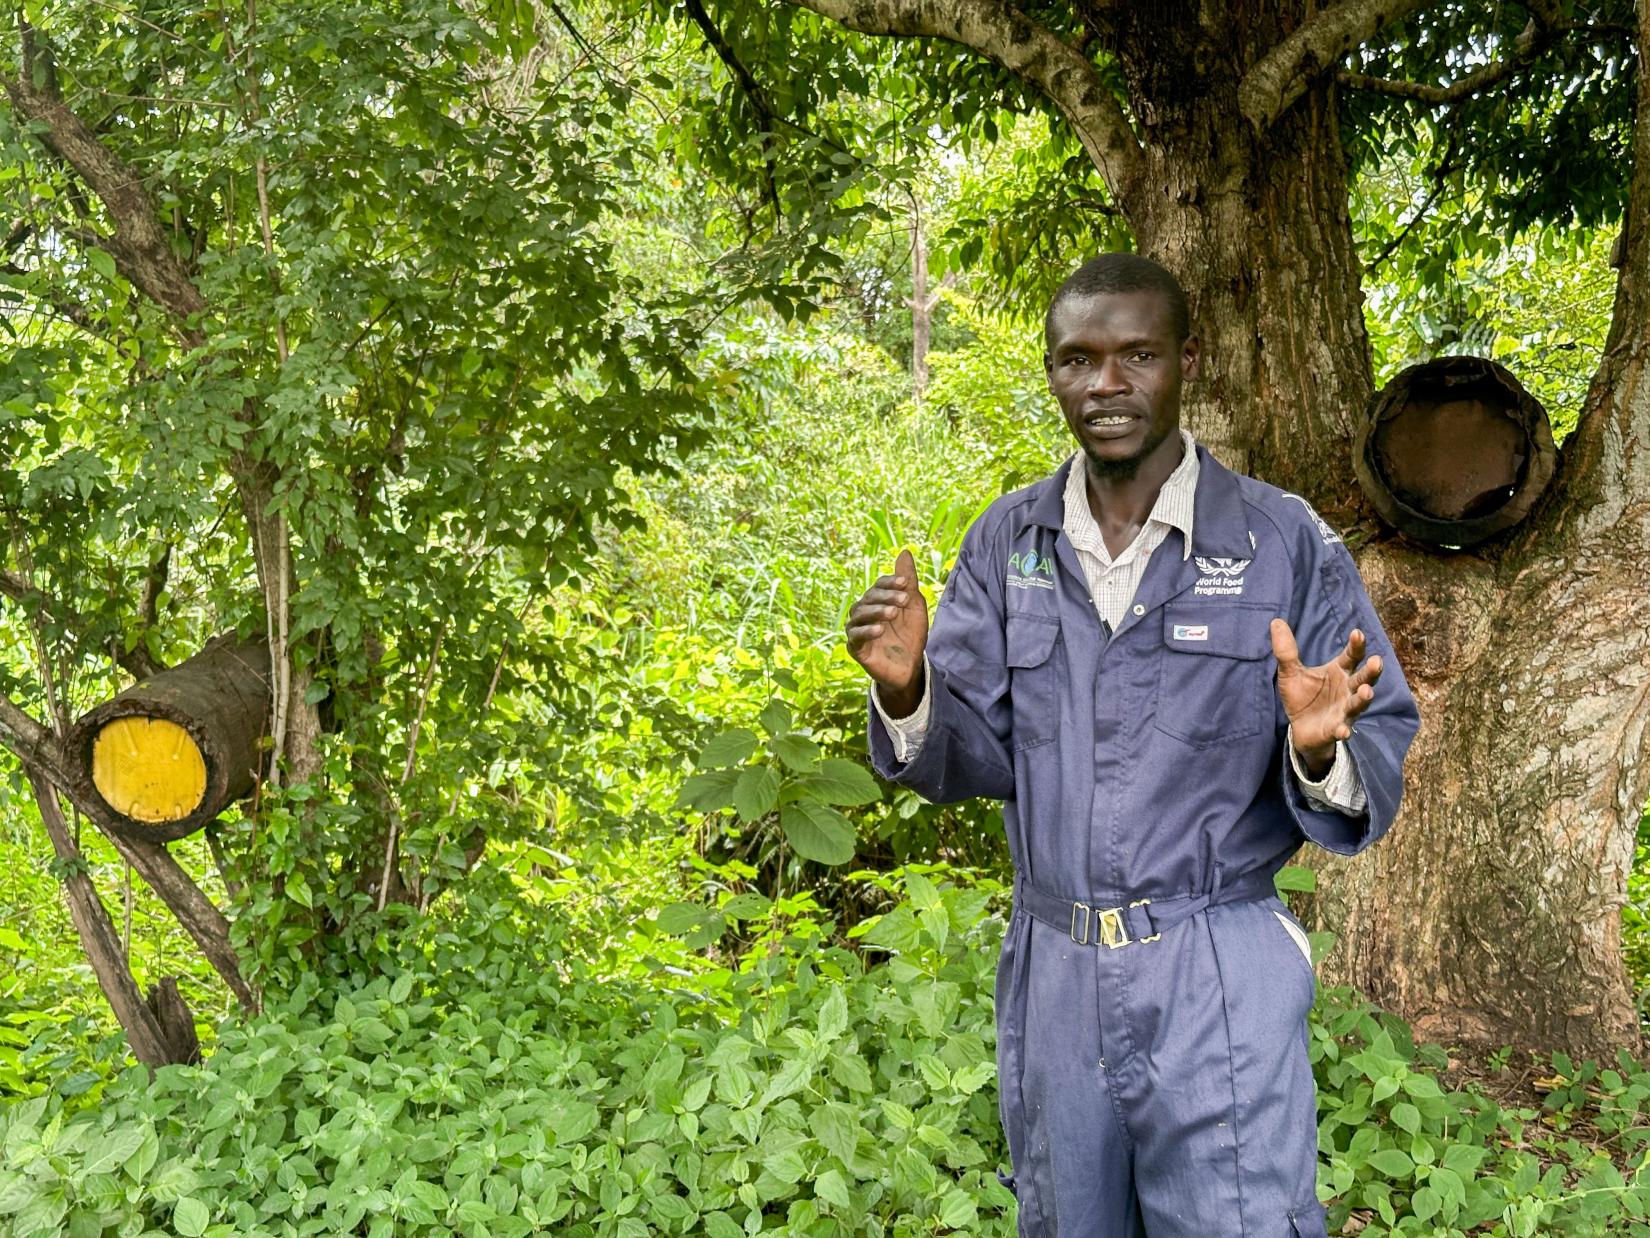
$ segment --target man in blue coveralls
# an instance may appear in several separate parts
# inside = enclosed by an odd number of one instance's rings
[[[937,802],[1000,798],[1015,873],[1014,908],[996,974],[998,1084],[1022,1235],[1040,1238],[1325,1238],[1325,1216],[1315,1192],[1316,1116],[1305,1019],[1317,988],[1304,931],[1273,892],[1273,875],[1305,839],[1343,856],[1365,849],[1390,827],[1401,793],[1403,757],[1419,723],[1415,705],[1345,545],[1304,499],[1226,469],[1178,425],[1181,384],[1196,377],[1200,351],[1177,280],[1160,265],[1131,254],[1105,254],[1086,263],[1058,291],[1045,318],[1045,375],[1080,449],[1049,478],[998,499],[967,532],[931,629],[909,551],[849,610],[848,649],[872,677],[870,739],[876,770]]]

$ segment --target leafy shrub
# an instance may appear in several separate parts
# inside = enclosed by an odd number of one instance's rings
[[[848,876],[901,898],[888,914],[849,929],[845,946],[796,899],[732,966],[691,951],[634,905],[614,911],[623,936],[603,938],[594,919],[572,933],[540,906],[499,898],[475,882],[455,923],[428,927],[420,958],[406,969],[351,990],[325,993],[313,976],[260,1018],[224,1023],[215,1055],[202,1067],[131,1068],[107,1084],[100,1108],[75,1108],[56,1093],[0,1108],[0,1230],[9,1235],[285,1235],[646,1236],[1013,1234],[1013,1201],[993,1172],[1007,1162],[995,1105],[991,976],[1001,932],[1002,884],[936,868]],[[1312,1015],[1311,1050],[1320,1090],[1320,1188],[1334,1229],[1365,1235],[1650,1235],[1650,1184],[1643,1182],[1650,1075],[1623,1053],[1615,1070],[1558,1059],[1544,1109],[1505,1109],[1478,1090],[1441,1087],[1442,1049],[1414,1043],[1405,1025],[1341,988],[1325,988]],[[1585,1127],[1602,1147],[1575,1137]]]
[[[548,933],[528,941],[510,919],[477,906],[464,935],[445,934],[433,944],[429,966],[329,998],[307,983],[262,1017],[223,1028],[218,1053],[202,1068],[131,1069],[107,1088],[103,1108],[66,1117],[55,1098],[37,1098],[0,1113],[0,1224],[13,1234],[366,1235],[703,1234],[724,1238],[775,1227],[794,1234],[1010,1233],[1012,1199],[993,1173],[1004,1160],[994,1104],[990,986],[998,922],[984,913],[991,887],[974,888],[908,877],[921,914],[866,937],[899,954],[869,969],[858,952],[806,942],[701,980],[699,1002],[603,977]]]

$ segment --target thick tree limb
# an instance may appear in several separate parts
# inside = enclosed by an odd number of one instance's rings
[[[1239,89],[1239,109],[1257,130],[1264,130],[1300,97],[1312,80],[1334,67],[1347,53],[1367,40],[1390,22],[1427,6],[1434,0],[1340,0],[1312,16],[1248,69]]]
[[[173,987],[169,993],[158,987],[146,1002],[136,984],[112,921],[83,867],[83,858],[67,828],[54,786],[41,772],[31,769],[29,775],[39,811],[58,860],[69,866],[63,881],[64,893],[80,940],[101,988],[122,1027],[137,1059],[152,1067],[199,1060],[192,1019]]]
[[[1632,30],[1619,25],[1565,21],[1552,14],[1538,11],[1513,42],[1509,54],[1501,59],[1482,66],[1454,82],[1442,86],[1405,80],[1383,78],[1343,71],[1336,73],[1337,82],[1349,88],[1414,100],[1433,106],[1455,104],[1503,80],[1534,59],[1561,33],[1593,40],[1632,38]]]
[[[60,782],[60,775],[66,776],[66,767],[61,748],[54,734],[6,696],[0,693],[0,743],[17,755],[26,765],[46,772],[54,782]]]
[[[163,845],[131,841],[109,827],[105,809],[93,792],[88,771],[73,766],[53,733],[0,693],[0,743],[17,755],[33,778],[44,779],[62,791],[88,817],[163,900],[244,1006],[251,1009],[255,999],[240,972],[238,959],[229,942],[229,922]]]
[[[94,822],[127,861],[162,899],[245,1009],[254,1011],[256,1003],[250,988],[241,974],[238,958],[229,941],[229,921],[181,866],[164,845],[130,840],[105,827],[102,821],[93,818]]]
[[[99,239],[124,276],[154,302],[173,315],[184,320],[205,310],[205,302],[162,230],[156,206],[137,172],[107,148],[87,124],[63,102],[50,80],[44,88],[35,87],[27,71],[15,79],[4,80],[3,87],[19,117],[44,125],[44,139],[49,148],[69,165],[103,202],[115,227],[112,236]],[[198,332],[186,328],[185,338],[198,343]]]
[[[1041,90],[1067,119],[1125,213],[1132,213],[1143,165],[1142,152],[1119,102],[1091,62],[1077,49],[1001,0],[790,0],[856,31],[873,35],[944,38],[979,53]]]

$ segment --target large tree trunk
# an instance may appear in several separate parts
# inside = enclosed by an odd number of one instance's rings
[[[1362,567],[1422,706],[1423,725],[1407,767],[1402,828],[1364,863],[1327,863],[1319,918],[1344,934],[1339,969],[1378,1000],[1404,1012],[1428,1035],[1493,1044],[1514,1043],[1596,1053],[1638,1041],[1638,1022],[1621,959],[1620,913],[1635,852],[1636,825],[1650,788],[1650,518],[1650,6],[1642,4],[1634,176],[1618,259],[1620,270],[1612,330],[1578,427],[1566,444],[1554,489],[1525,525],[1476,554],[1441,557],[1387,545],[1363,556]]]
[[[1126,113],[1079,45],[1057,37],[1000,0],[796,0],[867,33],[938,36],[964,44],[1041,89],[1074,127],[1145,252],[1165,262],[1184,281],[1205,350],[1204,382],[1187,393],[1186,422],[1226,463],[1306,496],[1358,546],[1360,568],[1420,703],[1423,725],[1407,764],[1404,808],[1388,840],[1350,863],[1316,853],[1321,889],[1309,914],[1341,937],[1326,973],[1353,982],[1436,1038],[1597,1053],[1638,1040],[1618,931],[1638,819],[1650,781],[1650,529],[1650,382],[1646,381],[1650,255],[1650,0],[1641,0],[1635,175],[1612,339],[1549,496],[1519,528],[1462,554],[1421,551],[1381,528],[1356,486],[1350,451],[1373,386],[1332,79],[1338,58],[1418,0],[1309,5],[1302,0],[1233,0],[1212,27],[1199,27],[1205,9],[1076,4],[1113,57],[1125,86]]]
[[[1340,936],[1325,976],[1351,982],[1434,1039],[1603,1054],[1638,1041],[1637,1022],[1621,958],[1620,913],[1650,771],[1643,759],[1650,716],[1650,591],[1635,565],[1650,559],[1650,457],[1622,441],[1635,413],[1643,426],[1645,333],[1620,327],[1551,496],[1522,528],[1462,555],[1422,550],[1379,526],[1354,480],[1350,445],[1371,393],[1371,375],[1332,98],[1325,85],[1310,91],[1245,155],[1250,171],[1227,196],[1198,199],[1189,187],[1211,185],[1245,139],[1243,121],[1227,120],[1216,154],[1147,145],[1146,158],[1165,184],[1188,187],[1151,203],[1134,222],[1142,249],[1183,274],[1207,349],[1209,380],[1187,405],[1187,422],[1227,463],[1309,497],[1333,524],[1362,532],[1359,565],[1418,699],[1424,723],[1406,766],[1405,806],[1391,837],[1351,862],[1310,850],[1322,887],[1307,916]],[[1617,324],[1642,320],[1642,305],[1624,292]],[[1636,480],[1619,464],[1623,451],[1639,463]],[[1637,219],[1645,216],[1642,170]]]
[[[1620,919],[1638,819],[1650,784],[1650,590],[1638,565],[1650,560],[1650,450],[1641,442],[1648,416],[1642,293],[1622,292],[1615,337],[1550,497],[1520,529],[1467,553],[1424,552],[1380,528],[1354,481],[1350,443],[1372,387],[1332,97],[1323,85],[1308,91],[1251,152],[1245,191],[1176,210],[1158,204],[1137,223],[1142,249],[1172,265],[1193,288],[1194,316],[1208,346],[1210,381],[1187,409],[1189,424],[1228,463],[1310,498],[1333,524],[1362,533],[1359,566],[1416,694],[1424,723],[1406,765],[1405,807],[1389,839],[1351,862],[1312,851],[1322,881],[1310,918],[1341,937],[1326,976],[1351,982],[1434,1039],[1606,1054],[1639,1038],[1621,956]],[[1646,159],[1641,157],[1634,216],[1639,243],[1623,269],[1624,284],[1643,277]],[[1148,147],[1148,160],[1209,186],[1219,168]]]

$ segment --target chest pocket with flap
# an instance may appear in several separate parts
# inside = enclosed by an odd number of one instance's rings
[[[1055,653],[1061,635],[1058,618],[1012,613],[1005,620],[1005,659],[1008,669],[1012,716],[1011,749],[1016,751],[1052,741],[1057,736],[1060,682],[1064,659]]]
[[[1277,612],[1272,606],[1226,600],[1199,600],[1166,604],[1163,614],[1161,665],[1155,725],[1157,729],[1197,748],[1255,736],[1275,718],[1269,696],[1274,672],[1269,631],[1270,621]]]

